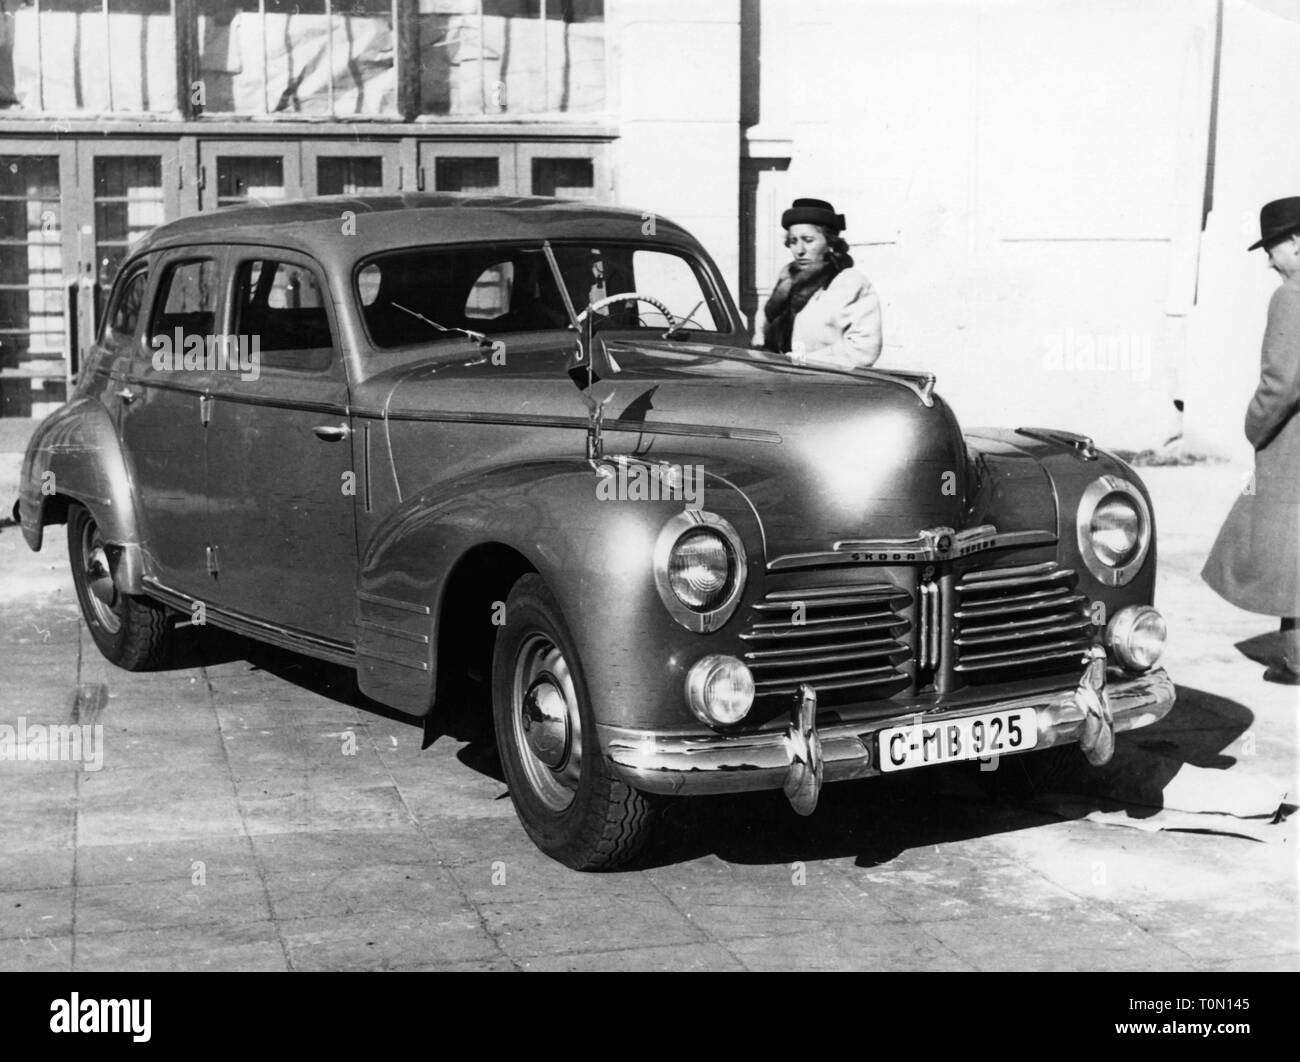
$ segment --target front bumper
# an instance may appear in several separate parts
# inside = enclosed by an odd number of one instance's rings
[[[1039,735],[1035,750],[1078,741],[1095,764],[1109,759],[1114,733],[1141,728],[1162,719],[1175,702],[1174,684],[1162,668],[1137,676],[1107,671],[1102,660],[1086,668],[1076,688],[922,713],[911,711],[876,719],[838,724],[818,730],[815,725],[816,698],[807,687],[797,701],[787,730],[740,735],[694,733],[669,735],[651,730],[599,726],[601,746],[617,774],[630,786],[647,792],[671,795],[692,795],[783,788],[797,811],[811,813],[823,783],[876,776],[881,773],[877,760],[879,733],[893,727],[919,723],[936,723],[1008,709],[1034,709]]]

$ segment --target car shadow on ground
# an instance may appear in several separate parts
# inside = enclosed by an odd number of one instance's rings
[[[644,864],[666,865],[714,854],[728,862],[749,865],[854,857],[858,866],[868,868],[890,863],[909,850],[1002,834],[1087,816],[1094,811],[1123,811],[1136,820],[1157,814],[1163,806],[1162,792],[1184,765],[1221,770],[1233,768],[1238,759],[1227,751],[1249,728],[1255,717],[1245,705],[1211,693],[1179,686],[1175,708],[1156,725],[1117,736],[1115,756],[1107,766],[1094,769],[1073,746],[1068,756],[1038,753],[1003,758],[996,771],[981,771],[977,763],[944,765],[827,786],[812,817],[795,815],[780,791],[676,800],[668,804],[664,826]]]
[[[1118,735],[1112,763],[1094,769],[1073,746],[1066,755],[1034,753],[1004,758],[993,772],[972,763],[945,765],[826,786],[813,816],[797,816],[779,790],[662,800],[661,826],[636,869],[686,862],[712,854],[730,863],[758,865],[853,857],[860,868],[886,865],[909,850],[1002,834],[1083,817],[1095,811],[1123,811],[1136,820],[1154,815],[1163,807],[1162,791],[1184,765],[1226,771],[1239,763],[1230,751],[1255,720],[1250,709],[1234,700],[1179,685],[1175,707],[1162,721],[1141,730]],[[420,719],[379,703],[359,691],[354,671],[213,629],[202,633],[176,662],[180,667],[213,666],[242,659],[294,686],[365,712],[423,729],[423,749],[446,737],[462,745],[456,755],[462,765],[504,783],[493,732],[490,704],[483,689],[468,689],[442,701],[456,706]],[[1044,799],[1057,793],[1069,797],[1064,803]]]
[[[484,691],[474,688],[438,700],[454,707],[440,708],[426,717],[413,716],[370,698],[360,690],[354,669],[312,658],[214,628],[183,637],[170,663],[175,668],[211,667],[244,660],[251,669],[263,671],[303,690],[368,713],[422,730],[424,750],[444,736],[464,745],[456,755],[464,764],[498,781],[505,781],[496,752],[490,704]]]

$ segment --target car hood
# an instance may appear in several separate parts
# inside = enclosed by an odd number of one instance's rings
[[[1012,482],[1018,500],[1016,522],[998,530],[1055,528],[1055,510],[1050,483],[1036,460],[1008,445],[968,454],[959,425],[947,404],[936,395],[927,404],[916,385],[886,375],[804,369],[728,347],[689,343],[608,341],[607,350],[620,371],[596,381],[591,394],[605,402],[605,451],[704,466],[706,510],[709,489],[740,489],[761,519],[768,558],[829,548],[836,540],[915,537],[922,529],[947,527],[959,530],[996,519]],[[532,457],[552,456],[557,438],[564,454],[583,456],[587,411],[583,395],[564,370],[565,348],[549,354],[520,354],[496,359],[487,351],[411,364],[361,384],[363,405],[380,405],[391,419],[575,428],[572,434],[539,433]],[[1024,506],[1026,490],[1038,501]]]

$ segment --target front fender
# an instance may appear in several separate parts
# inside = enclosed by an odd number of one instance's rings
[[[41,550],[45,525],[58,519],[50,507],[52,497],[76,500],[90,509],[106,541],[122,546],[139,547],[139,534],[129,475],[114,424],[104,406],[92,395],[75,398],[46,418],[34,433],[25,452],[20,483],[19,512],[24,537],[32,550]]]
[[[483,546],[500,546],[515,552],[544,579],[557,600],[576,643],[597,719],[617,726],[689,725],[695,721],[684,702],[684,678],[689,667],[716,644],[732,642],[743,608],[718,631],[703,635],[687,631],[670,617],[655,589],[652,552],[662,525],[684,508],[681,500],[601,500],[597,495],[597,475],[585,461],[567,458],[536,461],[494,469],[434,486],[406,499],[378,528],[364,551],[358,585],[358,674],[366,692],[411,713],[426,714],[432,706],[439,663],[435,655],[442,623],[489,625],[502,620],[497,602],[485,598],[474,603],[467,614],[448,615],[444,600],[449,578],[464,557]],[[763,569],[762,532],[748,498],[728,481],[706,469],[703,508],[730,521],[742,539],[750,572]],[[657,459],[684,464],[691,458],[657,453]]]
[[[1078,573],[1079,587],[1093,602],[1105,602],[1107,616],[1128,605],[1153,603],[1157,556],[1157,520],[1148,488],[1135,471],[1116,456],[1098,448],[1095,458],[1086,459],[1077,448],[1000,429],[980,429],[967,433],[980,448],[997,453],[1001,468],[1024,467],[1023,457],[1030,458],[1042,469],[1055,500],[1056,560]],[[1117,476],[1133,484],[1146,501],[1152,515],[1151,544],[1143,566],[1128,584],[1118,588],[1101,582],[1089,571],[1079,551],[1077,517],[1081,497],[1090,484],[1104,475]],[[1017,514],[1033,507],[1036,520],[1042,521],[1051,513],[1041,490],[1028,490],[1034,476],[1026,470],[1021,473],[1026,486],[1010,491],[980,518],[1001,527],[1012,526]],[[1008,455],[1019,455],[1009,462]]]

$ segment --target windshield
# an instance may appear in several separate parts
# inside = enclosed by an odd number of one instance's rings
[[[536,332],[570,327],[570,317],[541,243],[526,245],[480,245],[456,248],[427,248],[388,253],[367,261],[356,273],[357,297],[370,338],[378,348],[391,348],[443,338],[464,339],[464,331],[493,335],[511,332]],[[611,295],[635,292],[663,303],[673,320],[651,303],[628,300],[614,303],[595,312],[595,327],[650,331],[661,335],[673,324],[685,334],[729,331],[726,314],[700,264],[681,252],[641,244],[585,242],[581,244],[551,244],[560,273],[576,313]]]

